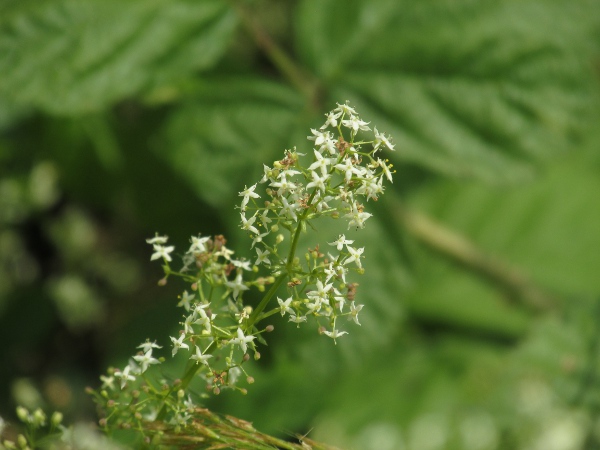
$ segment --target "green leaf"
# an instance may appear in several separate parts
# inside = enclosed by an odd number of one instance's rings
[[[593,75],[591,70],[592,28],[599,23],[600,9],[591,2],[583,0],[574,3],[563,1],[460,1],[428,2],[381,0],[371,2],[327,0],[305,0],[299,8],[297,34],[299,51],[307,63],[329,90],[329,96],[335,101],[349,100],[381,130],[391,133],[399,150],[398,157],[446,174],[497,181],[510,181],[528,176],[533,168],[531,162],[546,158],[566,148],[572,141],[573,134],[581,130],[583,112],[591,107]]]
[[[4,5],[0,17],[0,97],[6,97],[12,102],[39,108],[55,114],[74,114],[100,110],[124,98],[189,77],[195,72],[211,68],[225,51],[236,24],[236,18],[224,2],[217,0],[196,1],[192,0],[87,0],[41,1],[10,2]]]
[[[290,145],[290,133],[303,107],[300,97],[293,91],[276,83],[248,78],[227,78],[205,82],[197,88],[196,93],[172,114],[165,128],[165,140],[156,149],[157,153],[169,163],[178,174],[184,178],[201,198],[213,206],[228,210],[238,203],[238,192],[259,180],[263,174],[263,164],[272,165],[273,159],[281,159],[284,149]]]
[[[457,183],[445,181],[431,185],[411,197],[410,203],[432,215],[449,227],[467,236],[487,252],[501,258],[520,268],[537,282],[560,295],[568,294],[597,295],[600,291],[600,279],[597,274],[600,263],[600,253],[592,250],[600,247],[600,234],[597,227],[600,222],[600,180],[596,169],[588,164],[585,157],[572,156],[552,164],[537,182],[505,190],[485,187],[477,183]]]

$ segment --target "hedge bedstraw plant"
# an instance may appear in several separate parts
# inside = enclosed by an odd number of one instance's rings
[[[378,154],[395,148],[388,137],[373,128],[374,139],[364,140],[359,137],[372,130],[347,103],[339,105],[326,115],[326,122],[318,129],[312,129],[308,139],[314,143],[312,154],[301,154],[295,150],[286,150],[282,159],[264,167],[264,175],[258,182],[240,192],[241,202],[239,209],[242,229],[248,232],[255,259],[235,258],[223,236],[194,236],[178,270],[174,269],[173,251],[166,236],[157,235],[146,241],[154,248],[150,259],[163,261],[164,276],[158,284],[164,285],[171,276],[182,278],[190,286],[180,295],[178,305],[183,311],[180,333],[170,338],[171,357],[184,353],[188,361],[183,374],[177,379],[166,378],[158,366],[166,359],[156,355],[163,347],[148,340],[139,345],[139,350],[122,369],[109,368],[98,390],[88,389],[101,411],[100,428],[109,435],[116,429],[138,430],[147,444],[172,444],[171,434],[192,437],[198,433],[198,414],[205,411],[198,406],[198,396],[190,388],[190,382],[199,378],[215,395],[225,388],[247,393],[243,385],[255,382],[244,365],[251,358],[260,359],[258,343],[265,343],[264,334],[273,330],[273,324],[262,324],[271,316],[282,315],[298,326],[307,322],[315,322],[319,333],[335,341],[347,334],[346,323],[360,325],[359,314],[363,306],[355,299],[358,284],[349,280],[353,273],[363,274],[362,260],[364,249],[342,234],[332,242],[314,242],[314,247],[301,257],[297,255],[300,237],[322,216],[344,221],[343,230],[363,228],[371,214],[365,211],[365,202],[377,199],[384,192],[384,180],[392,181],[393,166]],[[257,289],[263,297],[256,306],[247,305],[243,296],[251,289]]]

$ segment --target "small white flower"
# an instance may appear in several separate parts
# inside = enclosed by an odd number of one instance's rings
[[[102,375],[101,374],[100,379],[102,381],[102,385],[101,388],[104,389],[108,388],[109,389],[114,390],[114,376],[106,376]]]
[[[344,235],[340,235],[338,239],[335,241],[331,243],[328,244],[331,245],[335,245],[338,251],[341,251],[344,245],[348,245],[353,243],[355,241],[351,240],[347,240]]]
[[[382,145],[386,147],[391,151],[395,151],[394,146],[384,134],[378,132],[377,128],[374,128],[375,137],[375,141],[373,147],[374,152],[379,149]]]
[[[290,204],[284,196],[281,200],[283,205],[281,209],[282,213],[295,221],[297,221],[297,216],[295,212],[295,211],[298,207],[294,202]]]
[[[350,256],[344,260],[343,264],[346,265],[352,262],[355,262],[358,267],[362,268],[361,262],[360,260],[361,256],[364,251],[364,247],[359,249],[356,249],[352,247],[348,246],[347,245],[347,249],[350,254]]]
[[[345,104],[336,104],[339,106],[333,111],[337,111],[348,115],[357,115],[357,113],[354,108],[353,108],[348,105],[348,101],[347,100]]]
[[[309,140],[313,140],[315,144],[315,146],[319,147],[320,146],[329,138],[330,138],[330,133],[328,132],[324,132],[319,130],[311,129],[313,136],[308,136],[307,139]]]
[[[391,163],[390,165],[386,164],[386,162],[381,159],[377,158],[377,162],[382,169],[386,177],[389,181],[393,183],[392,173],[390,169],[394,166]]]
[[[350,119],[342,121],[342,125],[352,130],[352,133],[355,134],[357,133],[359,129],[365,131],[370,129],[367,122],[362,121],[359,117],[354,115],[350,115]]]
[[[158,345],[154,342],[150,342],[149,340],[145,340],[147,341],[143,343],[136,348],[141,348],[144,353],[150,351],[155,348],[157,348],[159,349],[163,347]]]
[[[240,268],[244,270],[251,271],[252,269],[249,261],[245,261],[232,259],[230,261],[232,265],[238,268]]]
[[[178,307],[182,307],[187,311],[191,310],[190,309],[190,302],[194,300],[195,299],[195,295],[194,293],[188,294],[187,290],[182,294],[181,299],[177,305]]]
[[[253,225],[256,219],[256,214],[249,219],[247,220],[243,213],[241,213],[242,226],[240,227],[244,230],[246,230],[256,234],[259,234],[259,230],[255,227]]]
[[[161,245],[155,244],[153,245],[154,251],[154,252],[151,257],[151,261],[157,259],[162,258],[167,261],[172,261],[172,257],[168,254],[170,253],[174,250],[174,246],[165,247]]]
[[[290,314],[290,315],[294,315],[294,310],[290,308],[291,302],[293,301],[293,297],[290,297],[284,301],[278,297],[277,296],[277,300],[280,306],[281,316],[284,316],[286,312]]]
[[[243,196],[241,207],[242,210],[245,210],[250,198],[261,198],[259,197],[261,196],[254,192],[255,189],[257,184],[255,184],[249,188],[244,187],[246,188],[241,192],[239,192],[239,196]]]
[[[314,180],[309,183],[306,186],[307,189],[314,188],[312,187],[318,188],[321,192],[325,192],[326,188],[325,184],[328,180],[329,176],[326,174],[320,177],[315,171],[311,172],[311,174],[313,179]]]
[[[182,341],[185,339],[185,334],[180,334],[179,338],[175,339],[174,337],[170,337],[170,338],[173,343],[172,357],[173,356],[175,356],[179,349],[183,348],[189,350],[189,346]]]
[[[208,366],[208,359],[212,358],[213,356],[214,355],[207,354],[203,354],[198,346],[195,346],[195,355],[192,355],[190,358],[194,360],[198,363],[200,363]]]
[[[145,239],[148,244],[164,244],[167,242],[168,238],[168,236],[160,236],[157,234],[155,234],[155,237],[149,239]]]
[[[322,130],[330,126],[334,128],[337,127],[337,120],[341,115],[343,113],[339,112],[332,111],[326,114],[327,119],[323,126],[320,127]]]
[[[191,239],[190,240],[192,244],[189,249],[187,253],[203,253],[207,251],[205,244],[206,242],[210,240],[210,237],[204,237],[198,236],[200,237],[191,237]]]
[[[241,290],[242,291],[249,290],[249,288],[243,283],[242,274],[241,272],[238,272],[234,281],[228,281],[226,282],[226,286],[230,288],[233,292],[233,296],[236,300],[238,296]]]
[[[307,320],[306,316],[297,316],[293,314],[290,314],[289,321],[289,322],[293,322],[298,324],[298,328],[301,322],[306,322]]]
[[[282,176],[280,180],[270,183],[270,186],[276,188],[279,196],[284,196],[289,193],[293,193],[296,189],[296,185],[294,182],[288,181],[286,177]]]
[[[253,247],[258,243],[262,242],[264,237],[268,235],[270,232],[271,231],[266,231],[266,232],[261,234],[257,234],[254,238],[252,243],[251,248],[255,248]]]
[[[335,340],[339,337],[349,333],[344,331],[340,332],[336,329],[332,329],[334,330],[332,332],[328,331],[323,331],[324,334],[330,337]]]
[[[358,209],[355,204],[354,206],[353,204],[351,212],[345,215],[344,218],[352,218],[349,222],[348,229],[354,225],[358,228],[364,228],[364,223],[368,218],[372,216],[372,214],[360,211]]]
[[[120,378],[121,380],[121,389],[124,389],[125,385],[126,385],[127,381],[135,381],[135,376],[131,375],[130,372],[132,369],[130,365],[127,365],[124,369],[123,371],[116,371],[114,375],[116,378]]]
[[[255,336],[245,336],[242,330],[238,326],[237,333],[237,337],[231,340],[232,343],[237,344],[238,344],[244,353],[244,354],[247,353],[247,344],[252,342],[255,338]]]
[[[314,150],[315,157],[316,159],[314,163],[309,166],[308,170],[314,171],[320,168],[323,177],[327,175],[328,170],[328,166],[331,164],[331,160],[322,156],[317,150]]]
[[[140,365],[140,374],[146,371],[149,365],[158,364],[161,362],[152,356],[152,348],[151,348],[142,355],[133,356],[133,359],[137,361]]]
[[[264,263],[267,265],[271,265],[271,263],[268,257],[271,251],[267,250],[263,251],[257,247],[256,250],[258,256],[255,263],[256,266],[261,265],[259,264]]]
[[[358,314],[362,309],[364,305],[359,305],[355,306],[355,302],[353,301],[352,301],[351,305],[350,316],[347,318],[350,320],[354,320],[354,321],[357,325],[361,325],[358,320]]]

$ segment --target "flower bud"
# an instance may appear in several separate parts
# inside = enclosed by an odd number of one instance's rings
[[[255,380],[254,379],[252,376],[248,376],[247,379],[248,384],[253,384]]]
[[[99,421],[99,426],[103,428],[107,426],[107,419],[105,418],[101,418]]]
[[[259,360],[261,356],[262,355],[258,352],[255,352],[254,357],[255,360]]]
[[[33,422],[34,426],[38,427],[40,426],[44,426],[46,422],[46,415],[41,408],[37,408],[33,414]]]
[[[179,389],[177,392],[177,396],[180,400],[181,399],[185,396],[185,391],[183,389]]]
[[[29,420],[29,414],[28,410],[24,407],[20,406],[18,406],[16,410],[16,413],[19,419],[23,422],[28,422]]]
[[[27,446],[27,441],[26,437],[22,434],[19,434],[17,440],[18,444],[20,448],[25,449]]]
[[[283,242],[284,238],[283,234],[278,234],[276,237],[276,244],[281,244],[279,243]]]
[[[276,224],[275,224],[271,226],[271,231],[273,232],[277,232],[279,230],[279,226]]]
[[[56,411],[52,414],[51,419],[51,425],[54,427],[56,427],[61,424],[61,423],[63,419],[63,415],[60,411]]]
[[[265,331],[268,332],[272,332],[274,330],[274,326],[272,325],[268,325],[267,327],[266,325]]]
[[[167,278],[165,277],[161,279],[157,282],[158,286],[162,286],[161,287],[166,285],[167,283]]]

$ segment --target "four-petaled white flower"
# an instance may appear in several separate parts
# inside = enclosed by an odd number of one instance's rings
[[[210,237],[200,237],[202,236],[196,237],[192,236],[190,240],[192,244],[189,249],[187,253],[203,253],[207,251],[206,246],[205,247],[206,242],[210,240]]]
[[[278,297],[277,296],[277,300],[279,304],[281,313],[281,316],[284,316],[286,312],[290,314],[290,315],[294,315],[295,314],[294,310],[290,308],[291,302],[293,301],[293,297],[290,297],[284,301]]]
[[[349,320],[353,320],[357,325],[361,325],[358,320],[358,314],[361,310],[363,307],[363,305],[359,305],[355,306],[355,302],[353,301],[352,300],[350,314],[348,318]]]
[[[254,192],[255,189],[257,184],[255,184],[249,188],[244,187],[246,188],[241,192],[239,192],[239,196],[243,196],[243,198],[241,206],[243,212],[246,208],[250,198],[261,198],[259,197],[261,196]]]
[[[149,239],[145,239],[148,244],[164,244],[167,242],[168,238],[168,236],[159,236],[156,232],[155,237]]]
[[[177,305],[178,307],[182,307],[187,311],[191,310],[190,309],[190,302],[195,299],[195,295],[194,293],[188,294],[187,290],[181,295],[181,299]]]
[[[340,235],[337,240],[331,243],[328,244],[331,245],[335,245],[338,251],[341,251],[344,245],[348,246],[348,245],[353,243],[355,241],[351,240],[347,240],[344,235]]]
[[[172,261],[172,257],[168,254],[170,253],[174,250],[174,246],[170,246],[166,247],[158,244],[154,244],[153,246],[154,252],[151,257],[150,259],[152,260],[156,260],[157,259],[162,258],[167,261]]]
[[[228,281],[226,282],[226,286],[230,288],[233,292],[233,296],[236,300],[238,296],[241,290],[242,291],[249,290],[249,287],[247,286],[243,283],[242,274],[241,272],[238,272],[234,281]]]
[[[374,128],[375,140],[373,147],[374,151],[373,153],[374,155],[375,151],[379,149],[382,145],[386,147],[391,151],[395,151],[394,146],[384,134],[378,132],[377,128]]]
[[[132,358],[137,361],[140,365],[140,374],[146,371],[149,365],[158,364],[161,362],[152,356],[152,348],[141,355],[136,355]]]
[[[159,349],[163,347],[158,345],[154,342],[150,342],[149,340],[146,340],[146,341],[137,347],[137,348],[141,348],[144,353],[145,353],[155,348],[157,348]]]
[[[179,349],[183,348],[185,349],[189,349],[189,348],[188,344],[186,344],[182,341],[186,338],[185,334],[180,334],[179,338],[175,339],[174,337],[170,337],[170,338],[173,343],[172,357],[173,356],[175,356]]]
[[[290,205],[285,197],[282,197],[281,202],[282,200],[283,206],[281,209],[282,213],[295,221],[297,221],[297,216],[295,212],[296,208],[297,210],[297,206],[293,201]]]
[[[263,251],[257,247],[256,250],[258,256],[256,260],[255,265],[257,266],[263,263],[267,265],[271,265],[271,263],[268,257],[271,251],[267,250]]]
[[[316,158],[316,161],[308,168],[310,171],[314,171],[320,169],[323,177],[327,176],[328,170],[328,166],[331,165],[331,160],[322,156],[317,150],[313,150]]]
[[[252,232],[256,234],[259,234],[259,230],[255,227],[253,225],[256,219],[256,214],[249,219],[246,219],[246,218],[243,213],[241,213],[242,225],[241,229],[246,230]]]
[[[357,133],[359,129],[362,130],[369,130],[368,123],[361,120],[358,116],[352,115],[351,115],[349,119],[345,120],[342,121],[342,125],[352,130],[352,133],[355,134]]]
[[[290,313],[289,322],[293,322],[298,324],[298,328],[301,322],[306,322],[307,320],[306,316],[298,316]]]
[[[344,260],[343,264],[346,265],[352,262],[355,262],[358,267],[362,268],[361,262],[360,260],[361,256],[364,251],[364,247],[359,249],[356,249],[352,247],[348,246],[347,247],[348,251],[350,254],[350,256]]]
[[[337,338],[346,334],[349,334],[345,331],[340,332],[336,329],[333,329],[333,331],[323,331],[324,334],[330,337],[336,341]]]
[[[132,369],[130,365],[128,364],[124,369],[123,371],[116,371],[114,375],[116,378],[120,378],[121,380],[121,389],[124,389],[125,385],[126,385],[127,381],[135,381],[136,377],[129,373]]]
[[[340,116],[343,113],[339,112],[332,111],[326,114],[327,119],[323,126],[320,127],[321,131],[329,126],[336,128],[338,123],[337,120]]]
[[[212,358],[213,356],[214,355],[207,354],[203,354],[199,347],[195,345],[195,355],[193,355],[189,358],[196,360],[197,363],[200,363],[208,366],[208,359]]]
[[[231,340],[232,343],[237,344],[238,344],[244,353],[244,354],[247,353],[247,344],[252,343],[252,342],[255,338],[255,336],[245,336],[242,330],[238,326],[237,333],[237,337]]]

